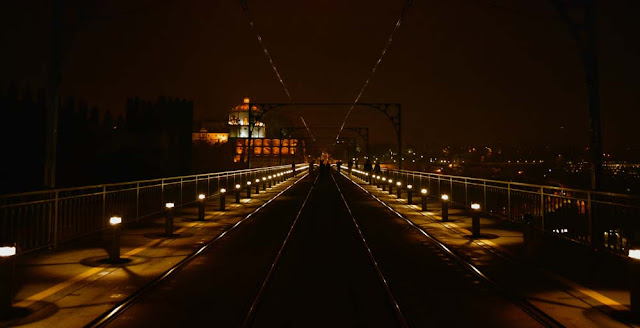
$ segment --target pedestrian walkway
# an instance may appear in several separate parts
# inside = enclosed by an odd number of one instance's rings
[[[263,191],[256,195],[253,188],[251,198],[246,198],[246,189],[242,188],[240,203],[235,204],[235,192],[226,194],[225,211],[220,210],[220,196],[216,195],[205,200],[205,212],[204,221],[198,221],[198,205],[176,209],[174,221],[174,236],[165,237],[165,219],[163,215],[158,215],[124,228],[121,233],[121,253],[125,263],[117,264],[106,263],[111,245],[112,229],[84,237],[53,249],[26,254],[16,259],[15,273],[17,294],[14,298],[15,318],[8,321],[0,322],[0,326],[5,325],[31,327],[81,327],[105,312],[152,280],[161,275],[214,238],[234,228],[244,218],[294,184],[304,173],[301,167],[298,175]]]
[[[350,175],[352,181],[425,231],[445,244],[460,256],[470,261],[503,287],[525,297],[531,303],[567,327],[618,327],[637,326],[637,322],[630,319],[629,307],[630,303],[626,271],[618,272],[619,279],[612,278],[613,274],[601,275],[590,272],[573,272],[574,270],[564,270],[573,259],[566,259],[564,265],[557,268],[551,263],[539,258],[529,258],[525,250],[522,226],[504,220],[486,216],[480,217],[481,237],[476,239],[472,238],[471,218],[469,210],[453,206],[449,210],[449,222],[443,222],[441,201],[434,197],[428,197],[427,211],[422,211],[421,200],[418,190],[414,190],[412,205],[407,204],[407,189],[403,190],[401,199],[397,197],[395,187],[392,194],[366,182],[355,175]],[[592,267],[595,271],[607,269]]]

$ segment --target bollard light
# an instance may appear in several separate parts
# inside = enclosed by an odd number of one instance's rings
[[[260,180],[261,179],[256,179],[255,182],[255,189],[256,187],[255,192],[257,194],[259,194]]]
[[[226,199],[225,201],[226,195],[226,190],[225,188],[221,188],[220,191],[220,211],[225,211],[225,205]]]
[[[205,194],[199,194],[198,199],[200,200],[198,206],[198,220],[200,221],[204,221],[205,211],[205,203],[204,201],[206,197]]]
[[[399,199],[401,198],[402,184],[399,180],[397,183],[396,181],[397,191],[397,198]]]
[[[14,246],[3,246],[5,247],[0,247],[0,257],[6,258],[9,257],[16,255],[16,247]]]
[[[246,191],[247,193],[247,198],[251,198],[251,183],[252,185],[251,181],[247,181],[246,185],[247,187]]]
[[[174,205],[176,205],[172,202],[169,202],[165,204],[166,211],[165,212],[165,236],[169,237],[173,235],[173,231],[174,211]]]
[[[443,194],[441,195],[442,211],[441,215],[442,217],[442,222],[448,222],[448,209],[449,197],[447,194]]]
[[[122,218],[119,216],[112,216],[109,220],[110,225],[112,225],[114,229],[113,235],[112,246],[109,259],[112,263],[116,263],[120,261],[120,226],[122,222]]]
[[[479,238],[480,236],[480,222],[479,218],[480,214],[480,204],[478,203],[472,203],[471,206],[472,211],[473,209],[472,216],[472,238]]]
[[[428,191],[426,188],[422,188],[421,191],[421,199],[422,211],[427,211],[427,197]]]
[[[392,179],[388,179],[389,189],[388,191],[389,193],[390,196],[392,194],[393,186],[393,181]]]
[[[118,225],[122,223],[122,218],[117,216],[113,216],[115,217],[111,217],[109,221],[110,225],[114,225],[112,226]]]
[[[412,187],[414,187],[410,184],[408,184],[407,187],[407,202],[410,206],[412,203]]]
[[[263,191],[266,191],[267,179],[268,178],[264,177],[262,178],[263,184]]]
[[[385,191],[386,189],[387,181],[386,177],[383,177],[382,180],[382,191]]]
[[[241,186],[240,184],[236,184],[235,187],[235,200],[236,204],[239,204],[240,202],[240,190]]]
[[[13,291],[15,290],[14,281],[14,273],[16,249],[15,245],[7,246],[0,247],[0,278],[2,282],[0,285],[0,320],[9,319],[13,311],[12,305],[13,297]]]

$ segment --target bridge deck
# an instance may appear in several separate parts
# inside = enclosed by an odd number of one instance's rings
[[[57,250],[24,259],[18,268],[22,278],[18,306],[28,306],[35,314],[21,320],[29,326],[82,326],[132,294],[136,300],[107,324],[114,327],[147,326],[295,326],[300,327],[319,326],[492,326],[624,326],[600,310],[603,304],[585,296],[572,294],[572,290],[494,253],[498,250],[515,257],[521,256],[521,235],[494,225],[489,232],[498,236],[476,241],[466,238],[467,218],[460,211],[452,211],[453,224],[438,223],[437,211],[421,213],[414,207],[354,178],[355,183],[340,174],[324,171],[313,179],[307,177],[294,183],[292,179],[223,212],[213,210],[217,203],[212,204],[205,223],[193,221],[194,211],[187,208],[178,219],[180,238],[164,239],[153,235],[162,222],[130,230],[123,238],[123,253],[135,261],[122,267],[91,266],[93,259],[103,256],[104,249],[87,247],[97,241],[90,239]],[[225,230],[230,230],[169,278],[141,293],[140,288]],[[626,305],[621,292],[603,295],[605,299]],[[276,195],[272,202],[245,220],[240,220]],[[474,268],[491,275],[489,282],[474,272]],[[439,240],[450,246],[456,255],[449,254]],[[417,228],[398,214],[417,222]],[[429,239],[418,227],[436,237]],[[372,194],[389,205],[376,201]],[[430,210],[438,204],[429,203]]]

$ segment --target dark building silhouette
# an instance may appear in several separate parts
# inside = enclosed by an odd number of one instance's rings
[[[114,117],[109,110],[102,115],[98,108],[89,106],[86,102],[69,97],[60,101],[59,114],[56,181],[58,187],[63,187],[191,174],[191,131],[193,112],[193,101],[160,97],[154,102],[134,98],[128,99],[126,105],[126,119],[121,115]],[[0,175],[0,194],[42,189],[44,156],[45,132],[44,118],[46,99],[43,89],[35,93],[28,86],[21,90],[17,85],[12,84],[7,87],[0,87],[0,145],[3,155],[3,163]]]

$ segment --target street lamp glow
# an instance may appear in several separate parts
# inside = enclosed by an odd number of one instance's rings
[[[472,203],[471,205],[471,209],[475,210],[477,210],[475,211],[480,210],[480,204],[476,203]]]
[[[262,180],[265,181],[268,179],[265,177],[263,177]]]
[[[410,184],[408,185],[407,186],[408,189],[412,189],[412,185]]]
[[[199,194],[198,198],[201,200],[204,200],[205,198],[205,194]]]
[[[383,177],[382,180],[385,181],[387,180],[386,177]]]
[[[225,188],[221,188],[220,191],[220,193],[224,193],[222,194],[226,193],[226,189]]]
[[[272,179],[272,178],[271,174],[269,177],[268,175],[268,179]]]
[[[396,184],[399,188],[402,184],[399,180]]]
[[[165,206],[166,208],[171,209],[169,208],[174,208],[175,204],[171,202],[170,203],[166,203]]]
[[[630,249],[629,252],[629,257],[637,260],[640,260],[640,249]]]
[[[4,247],[0,247],[0,257],[7,257],[14,256],[16,253],[16,247],[14,246],[8,246]]]
[[[240,184],[236,184],[235,187],[236,189],[240,189],[241,187],[241,185]]]
[[[441,194],[441,198],[443,201],[447,201],[449,200],[449,196],[447,194],[443,194],[442,196]]]
[[[388,181],[390,184],[394,182],[393,181],[392,179],[388,179]]]
[[[252,184],[251,181],[247,181],[247,184],[248,186]]]
[[[255,182],[258,183],[260,182],[260,179],[256,179]]]
[[[426,188],[422,188],[424,189],[421,189],[421,193],[424,195],[426,195],[428,191]]]
[[[109,223],[112,225],[116,225],[121,224],[122,220],[122,218],[117,216],[114,216],[110,218]]]

